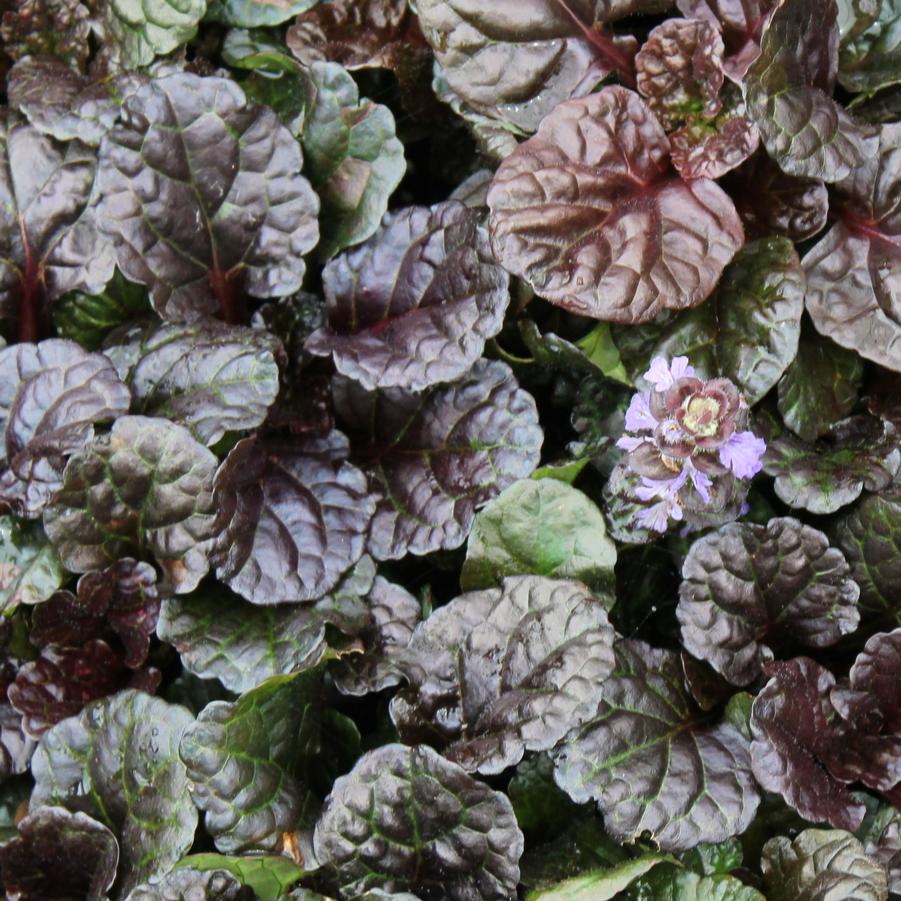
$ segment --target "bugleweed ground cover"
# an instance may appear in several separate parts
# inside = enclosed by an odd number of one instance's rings
[[[901,880],[901,0],[4,0],[0,15],[0,525],[0,875],[10,901],[887,901]]]

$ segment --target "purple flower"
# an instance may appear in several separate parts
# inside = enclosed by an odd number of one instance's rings
[[[651,413],[649,406],[650,392],[634,394],[625,415],[625,429],[630,432],[651,431],[656,427],[657,421]]]
[[[735,432],[719,449],[719,457],[722,464],[730,469],[737,478],[747,479],[757,474],[762,468],[761,459],[766,449],[766,442],[749,431]]]
[[[670,365],[663,357],[655,357],[651,362],[649,369],[644,375],[644,379],[654,386],[657,391],[664,391],[673,385],[680,378],[694,377],[697,371],[689,364],[688,356],[674,357]]]

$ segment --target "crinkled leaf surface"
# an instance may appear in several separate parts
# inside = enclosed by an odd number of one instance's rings
[[[808,283],[806,306],[817,329],[832,340],[889,369],[901,372],[901,317],[896,309],[901,268],[901,123],[881,126],[877,147],[870,146],[865,162],[839,187],[849,198],[840,209],[839,220],[820,242],[806,254],[803,261]]]
[[[488,5],[468,0],[421,0],[417,5],[421,27],[447,77],[450,88],[475,110],[530,131],[561,101],[587,94],[610,72],[617,69],[628,80],[632,78],[632,59],[637,45],[633,39],[617,39],[597,26],[635,12],[656,12],[670,5],[660,0],[549,0],[537,0],[526,5],[506,0]]]
[[[4,53],[17,60],[25,56],[49,55],[58,57],[71,64],[80,65],[85,62],[90,52],[88,40],[90,29],[90,9],[78,0],[21,0],[17,3],[5,6],[0,27],[0,32],[4,45]]]
[[[651,897],[655,901],[765,901],[765,895],[730,875],[700,875],[685,869],[668,866],[656,868],[633,885],[622,895],[623,901],[642,901]]]
[[[847,687],[833,691],[831,700],[845,720],[853,720],[874,714],[878,715],[882,728],[886,732],[896,734],[901,733],[901,700],[899,674],[901,670],[901,628],[888,633],[876,633],[869,638],[850,669]]]
[[[108,244],[98,232],[93,207],[89,203],[97,169],[96,151],[78,141],[58,142],[29,125],[16,113],[7,111],[0,122],[0,258],[0,318],[17,322],[21,340],[35,340],[48,315],[46,305],[71,290],[99,291],[113,275],[114,257]]]
[[[161,880],[152,883],[148,882],[134,888],[129,894],[126,901],[192,901],[196,898],[205,901],[255,901],[256,897],[252,890],[243,886],[237,878],[227,871],[223,870],[204,871],[187,868],[179,868],[165,875]]]
[[[533,398],[519,387],[508,367],[500,362],[480,360],[466,376],[454,383],[419,395],[396,388],[369,393],[346,378],[338,377],[333,383],[337,412],[350,431],[355,457],[370,475],[374,489],[381,493],[370,530],[369,551],[380,560],[458,547],[468,536],[477,507],[492,499],[515,480],[529,476],[537,464],[543,438]]]
[[[764,845],[761,864],[767,885],[768,897],[775,901],[829,901],[840,898],[849,901],[886,901],[888,894],[885,872],[879,864],[867,856],[862,845],[854,836],[842,830],[805,829],[793,841],[783,835],[772,839]]]
[[[23,818],[19,825],[19,835],[0,848],[0,869],[7,896],[22,901],[44,901],[51,898],[60,898],[59,889],[64,886],[67,897],[83,899],[87,901],[104,901],[115,879],[119,855],[118,842],[108,828],[85,814],[51,806],[39,808]]]
[[[743,228],[730,198],[709,179],[683,181],[669,169],[669,139],[639,95],[615,85],[583,99],[564,102],[544,119],[536,135],[519,146],[498,168],[488,194],[489,226],[493,250],[507,270],[524,278],[538,295],[581,315],[627,323],[646,322],[665,309],[683,309],[698,305],[710,295],[724,268],[743,243]]]
[[[714,722],[699,710],[684,686],[682,666],[676,653],[653,648],[638,640],[622,640],[616,644],[616,667],[601,687],[602,698],[593,719],[571,732],[556,753],[556,781],[577,803],[595,799],[604,816],[606,830],[619,841],[629,841],[647,831],[662,850],[684,850],[702,841],[721,841],[746,830],[758,806],[747,741],[731,724]]]
[[[841,551],[830,546],[825,534],[790,517],[773,518],[764,526],[745,523],[730,524],[693,542],[683,564],[677,617],[680,623],[683,646],[696,657],[707,661],[734,685],[746,686],[759,677],[763,665],[774,657],[771,647],[794,641],[809,647],[829,647],[857,628],[860,617],[856,606],[860,588],[850,577],[850,568]]]
[[[792,660],[771,662],[765,670],[771,678],[757,696],[752,707],[751,727],[754,740],[751,744],[751,757],[754,776],[764,789],[780,794],[789,805],[808,821],[829,823],[839,828],[858,829],[866,809],[855,800],[843,782],[829,770],[835,761],[836,748],[857,741],[856,735],[843,735],[837,713],[828,696],[836,682],[831,673],[809,658],[801,657]]]
[[[829,430],[831,424],[849,414],[857,401],[859,384],[863,373],[862,361],[855,355],[826,338],[804,328],[802,332],[797,353],[778,385],[778,408],[786,425],[805,441],[814,441]]]
[[[461,586],[466,590],[490,587],[498,584],[508,575],[531,574],[560,578],[577,579],[596,589],[610,588],[617,553],[614,544],[606,535],[606,526],[601,512],[585,494],[563,482],[551,479],[517,481],[477,514],[467,545],[467,552],[461,575]]]
[[[164,319],[187,322],[221,310],[226,318],[234,318],[244,292],[256,297],[284,296],[299,289],[305,269],[303,257],[317,242],[319,201],[300,171],[301,153],[297,143],[271,109],[249,102],[240,87],[228,79],[179,73],[151,81],[124,101],[122,120],[105,137],[100,148],[101,222],[116,244],[119,265],[126,277],[149,286],[154,306]]]
[[[780,499],[792,507],[805,509],[816,514],[832,513],[856,499],[863,490],[879,491],[891,483],[901,464],[901,448],[898,434],[891,424],[865,416],[856,416],[834,423],[818,443],[809,444],[790,434],[785,434],[769,442],[762,460],[765,473],[775,477],[775,490]]]
[[[100,31],[107,41],[106,52],[115,58],[128,70],[151,64],[155,57],[172,51],[195,35],[198,23],[206,11],[206,0],[107,0],[97,7]]]
[[[10,516],[0,516],[0,610],[7,616],[22,603],[32,605],[45,601],[59,588],[65,578],[65,573],[55,549],[48,541],[39,523],[23,523]]]
[[[283,834],[297,829],[309,792],[296,776],[296,769],[305,750],[313,750],[318,742],[320,673],[315,671],[271,678],[233,702],[211,702],[185,732],[178,751],[187,769],[194,803],[205,813],[205,825],[218,850],[225,853],[252,850],[280,850]]]
[[[190,801],[186,771],[177,755],[178,742],[192,718],[187,710],[131,689],[91,704],[77,716],[64,720],[44,735],[31,767],[36,783],[31,798],[32,812],[49,803],[90,814],[108,826],[119,837],[121,853],[118,888],[121,895],[145,879],[162,876],[192,846],[198,813]]]
[[[762,37],[760,56],[748,70],[745,91],[749,114],[757,126],[768,153],[787,174],[833,182],[841,180],[863,164],[866,157],[865,133],[831,96],[836,74],[838,42],[837,7],[834,0],[786,0],[775,12]]]
[[[347,247],[363,241],[375,232],[388,205],[389,198],[405,173],[404,148],[396,136],[394,118],[388,107],[359,97],[359,90],[351,75],[338,63],[316,62],[309,68],[316,98],[306,113],[300,138],[306,158],[305,171],[321,201],[321,239],[316,252],[320,257],[327,258]]]
[[[381,888],[389,892],[410,892],[428,897],[436,894],[451,901],[467,901],[474,898],[503,900],[514,895],[519,878],[519,860],[524,844],[509,800],[427,746],[407,747],[390,743],[362,756],[350,773],[337,779],[316,825],[314,844],[317,860],[334,871],[342,891],[348,898],[363,895],[368,889]]]
[[[411,742],[428,738],[449,743],[444,754],[468,770],[494,774],[519,761],[525,751],[549,750],[567,731],[583,723],[597,708],[601,684],[613,669],[613,633],[602,602],[581,583],[535,576],[516,576],[505,579],[501,588],[466,593],[433,613],[414,633],[407,648],[397,657],[397,666],[408,684],[392,699],[391,714],[402,738]]]
[[[348,442],[344,435],[335,430],[322,437],[279,442],[264,442],[252,437],[240,440],[216,474],[214,489],[217,534],[211,556],[218,577],[253,604],[316,600],[335,586],[341,577],[362,555],[375,500],[369,495],[367,481],[362,472],[347,462]]]
[[[85,352],[76,342],[59,339],[50,339],[37,344],[19,343],[0,349],[0,429],[3,435],[3,446],[0,450],[0,499],[21,514],[32,518],[38,516],[61,486],[65,457],[84,447],[93,434],[93,424],[112,420],[129,411],[130,394],[105,355]]]
[[[279,901],[292,884],[304,875],[304,870],[292,861],[281,855],[277,856],[231,857],[213,853],[191,854],[179,862],[177,868],[186,867],[197,871],[224,870],[232,874],[242,884],[253,890],[258,901]]]
[[[726,95],[732,99],[724,107],[721,113],[711,120],[696,120],[690,122],[670,135],[671,157],[674,166],[684,179],[703,178],[716,179],[740,165],[754,153],[759,143],[759,134],[755,125],[744,113],[744,104],[737,99],[737,92],[733,89]]]
[[[839,55],[839,70],[838,79],[841,85],[851,91],[874,93],[880,89],[901,81],[901,9],[895,0],[878,0],[876,15],[863,17],[856,24],[863,26],[858,33],[849,35],[847,41],[843,40]]]
[[[313,604],[251,605],[224,589],[202,589],[188,597],[167,599],[163,602],[158,628],[159,637],[176,648],[186,669],[205,679],[218,678],[226,688],[237,693],[249,691],[271,677],[309,669],[317,665],[326,653],[325,628],[329,622],[351,632],[361,631],[368,623],[370,610],[364,598],[374,588],[375,568],[370,557],[364,557],[331,593]]]
[[[71,458],[65,470],[63,484],[54,504],[44,514],[44,525],[66,568],[77,573],[103,567],[131,552],[152,551],[178,593],[192,590],[210,567],[201,542],[210,535],[213,476],[217,462],[213,454],[195,440],[185,428],[162,419],[138,416],[123,416],[116,421],[110,433],[97,437],[86,449]]]
[[[209,19],[234,26],[253,28],[277,25],[296,15],[304,12],[316,4],[319,0],[210,0],[207,15]]]
[[[500,331],[509,299],[507,273],[494,261],[477,212],[455,201],[427,207],[410,207],[388,214],[376,234],[364,245],[344,254],[327,265],[323,272],[328,321],[307,340],[306,349],[320,355],[331,353],[337,370],[369,389],[397,386],[416,391],[463,376],[481,356],[486,340]]]
[[[893,626],[901,623],[901,497],[895,488],[868,496],[835,523],[831,532],[833,539],[850,563],[852,576],[861,588],[859,604],[864,621],[879,620]]]
[[[208,447],[218,442],[226,432],[254,429],[262,424],[279,391],[279,368],[277,360],[282,353],[279,341],[266,331],[238,326],[228,326],[214,319],[183,324],[165,323],[132,338],[124,354],[135,355],[126,373],[122,373],[133,393],[133,412],[167,418],[186,426]]]
[[[662,335],[648,355],[648,361],[655,356],[673,357],[686,354],[699,372],[710,377],[727,376],[741,389],[749,404],[757,403],[776,383],[796,356],[804,306],[804,276],[799,259],[790,241],[783,238],[767,238],[745,245],[725,271],[713,297],[701,306],[678,317],[665,327]]]

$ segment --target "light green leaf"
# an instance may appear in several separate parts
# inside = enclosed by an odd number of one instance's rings
[[[27,523],[19,521],[11,516],[0,516],[0,613],[8,616],[21,604],[37,604],[47,599],[60,587],[66,576],[56,551],[45,535],[39,523]]]
[[[672,856],[651,853],[625,862],[613,868],[597,870],[571,878],[549,889],[532,892],[527,895],[527,901],[608,901],[623,891],[634,881],[662,862],[678,863]]]
[[[245,28],[253,28],[277,25],[308,10],[317,4],[320,0],[211,0],[206,17],[207,20]]]
[[[203,871],[220,869],[227,871],[237,878],[241,883],[254,891],[259,901],[276,901],[284,895],[292,885],[305,875],[306,871],[285,856],[232,857],[214,853],[200,853],[187,856],[176,864],[176,869],[187,868]]]
[[[108,43],[120,57],[125,68],[132,69],[151,64],[156,56],[171,52],[192,38],[196,34],[198,24],[206,9],[206,0],[106,0],[96,6],[100,15],[100,27]]]

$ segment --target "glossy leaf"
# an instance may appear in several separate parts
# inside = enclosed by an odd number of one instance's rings
[[[796,253],[788,239],[768,238],[745,245],[725,271],[713,297],[705,304],[678,317],[664,327],[661,336],[647,355],[648,363],[654,356],[673,357],[686,354],[700,375],[726,376],[740,388],[749,404],[755,404],[776,384],[796,355],[801,327],[805,279]]]
[[[636,858],[630,859],[610,869],[598,870],[570,878],[548,889],[531,892],[527,897],[528,901],[609,901],[620,896],[633,882],[660,864],[673,860],[667,855],[647,853]]]
[[[215,477],[216,537],[210,556],[219,578],[249,601],[261,605],[314,600],[335,587],[341,577],[363,554],[367,529],[375,507],[364,474],[346,461],[349,449],[346,437],[334,430],[323,437],[265,443],[253,437],[240,440],[220,468]]]
[[[61,807],[41,807],[23,818],[19,825],[18,835],[0,849],[0,870],[7,897],[23,901],[46,901],[51,898],[60,898],[59,890],[63,885],[67,897],[83,899],[87,901],[105,901],[116,877],[119,849],[115,836],[105,826],[83,813],[73,813]]]
[[[0,224],[0,319],[16,321],[21,341],[35,341],[49,317],[48,305],[70,290],[100,291],[113,274],[114,257],[108,244],[98,232],[93,207],[89,203],[97,169],[96,151],[77,141],[62,143],[42,134],[9,110],[0,123],[0,197],[3,209]]]
[[[616,561],[616,547],[606,535],[605,522],[599,510],[586,495],[563,482],[552,479],[522,480],[511,485],[477,515],[468,541],[466,558],[461,574],[461,586],[466,590],[496,586],[508,575],[531,574],[560,578],[577,579],[598,590],[608,588],[612,582],[613,567]]]
[[[43,529],[36,523],[23,523],[10,516],[0,516],[0,611],[8,616],[21,604],[35,605],[47,600],[65,579],[65,573],[55,549],[48,541]]]
[[[768,897],[775,901],[794,901],[798,899],[813,901],[827,901],[832,898],[843,898],[855,901],[886,901],[888,894],[885,872],[877,863],[867,856],[860,842],[850,834],[841,830],[806,829],[793,840],[783,836],[773,838],[764,845],[761,864],[767,885]]]
[[[192,590],[210,567],[201,542],[210,535],[211,522],[212,482],[217,459],[182,427],[164,420],[138,416],[123,416],[116,421],[110,433],[96,438],[86,449],[70,458],[56,502],[45,512],[44,525],[66,568],[77,573],[103,567],[132,552],[151,551],[179,593]]]
[[[0,350],[0,426],[3,434],[3,448],[0,452],[0,498],[22,515],[33,518],[39,515],[62,484],[62,473],[66,457],[82,449],[92,436],[94,424],[109,421],[129,411],[130,392],[120,380],[108,359],[101,354],[87,353],[74,342],[52,338],[39,344],[19,343]]]
[[[280,24],[293,16],[305,12],[319,0],[244,0],[210,0],[206,18],[230,25],[249,28],[265,27]]]
[[[669,170],[669,140],[639,96],[621,87],[608,87],[588,98],[566,102],[545,118],[535,136],[519,146],[498,168],[488,194],[489,226],[493,250],[507,270],[524,278],[538,295],[580,315],[628,323],[646,322],[665,309],[679,310],[698,305],[710,295],[725,266],[743,244],[743,230],[730,198],[707,178],[684,182]]]
[[[800,340],[797,354],[778,384],[778,406],[784,422],[796,434],[806,441],[812,442],[828,431],[832,423],[848,415],[856,403],[863,370],[862,362],[858,356],[845,350],[830,340],[804,330]]]
[[[601,687],[602,698],[594,717],[570,734],[556,753],[558,784],[577,802],[597,800],[610,835],[624,842],[648,832],[661,850],[686,850],[701,841],[720,841],[744,831],[753,819],[759,799],[751,774],[747,741],[732,725],[714,722],[698,708],[686,690],[678,655],[630,639],[616,644],[616,667]]]
[[[422,895],[439,894],[451,901],[464,901],[469,898],[502,899],[515,895],[523,839],[508,799],[474,778],[427,746],[407,747],[391,743],[364,755],[349,774],[337,779],[316,826],[313,842],[317,859],[334,872],[343,895],[357,897],[374,888]]]
[[[303,257],[318,241],[318,199],[300,173],[301,153],[295,140],[270,109],[248,102],[242,89],[227,79],[180,73],[153,80],[125,100],[121,122],[106,135],[100,149],[101,222],[116,244],[120,269],[128,278],[149,286],[154,306],[164,319],[187,322],[221,310],[225,319],[235,319],[244,293],[257,297],[282,296],[299,289],[305,268]]]
[[[400,735],[409,743],[429,738],[448,744],[444,755],[470,771],[496,773],[519,762],[525,751],[549,750],[568,732],[588,719],[597,707],[601,685],[613,668],[613,634],[602,603],[581,583],[534,576],[518,576],[505,579],[501,588],[466,593],[433,613],[415,632],[396,663],[407,684],[393,699],[390,712]]]
[[[0,30],[5,53],[17,60],[25,56],[36,56],[45,55],[58,57],[71,64],[80,65],[86,61],[90,51],[88,40],[90,28],[90,9],[78,0],[26,0],[4,8]]]
[[[671,867],[659,867],[642,878],[623,895],[623,901],[637,901],[650,897],[657,901],[765,901],[765,895],[730,875],[701,875],[684,869]]]
[[[199,871],[224,870],[232,874],[241,883],[253,891],[258,901],[279,901],[288,889],[303,876],[305,871],[292,861],[282,856],[230,857],[213,853],[201,853],[190,855],[178,862],[177,869],[184,867]]]
[[[857,628],[860,616],[856,606],[860,588],[849,576],[850,568],[839,550],[830,546],[825,534],[790,517],[771,519],[766,526],[743,523],[730,524],[693,542],[685,559],[677,613],[684,647],[697,658],[707,661],[734,685],[747,686],[760,675],[763,665],[773,659],[772,645],[780,646],[793,641],[812,648],[829,647]]]
[[[901,734],[901,697],[898,690],[899,663],[901,663],[901,630],[895,630],[889,633],[876,633],[869,638],[850,669],[847,687],[832,692],[831,700],[843,717],[849,721],[860,721],[865,717],[878,716],[879,724],[885,733]]]
[[[125,894],[143,880],[164,875],[192,845],[198,815],[189,798],[187,775],[177,755],[178,740],[193,719],[187,710],[131,689],[90,705],[77,716],[62,721],[44,735],[31,767],[36,783],[31,799],[32,812],[51,803],[92,815],[111,829],[120,840],[119,892]]]
[[[863,490],[878,491],[888,486],[901,466],[901,447],[898,435],[893,426],[865,415],[838,421],[816,444],[808,444],[792,435],[785,434],[769,442],[763,458],[764,471],[775,478],[775,492],[789,506],[820,514],[832,513],[859,497]]]
[[[866,156],[864,132],[831,96],[837,68],[838,26],[836,0],[786,0],[775,12],[762,37],[760,57],[748,69],[745,91],[749,114],[758,127],[766,151],[788,175],[834,182],[843,179],[863,164]]]
[[[241,882],[225,870],[203,871],[179,868],[167,874],[159,882],[145,883],[134,888],[127,897],[126,901],[191,901],[195,898],[201,898],[205,901],[254,901],[255,896],[251,890],[242,886]]]
[[[750,157],[758,147],[760,138],[756,126],[744,113],[744,105],[734,98],[715,119],[690,122],[670,135],[672,163],[684,179],[701,178],[717,179],[734,169]],[[735,91],[729,94],[735,98]]]
[[[299,763],[303,750],[318,741],[317,697],[319,693],[319,672],[273,677],[231,703],[222,701],[209,704],[185,731],[178,751],[186,767],[194,802],[205,814],[205,826],[219,851],[226,853],[253,850],[280,850],[283,834],[297,828],[307,800],[307,790],[296,777],[295,766]]]
[[[396,386],[418,391],[440,382],[452,381],[464,375],[481,356],[486,341],[500,330],[509,299],[507,273],[493,260],[484,231],[479,226],[480,214],[454,201],[430,207],[409,207],[386,216],[377,232],[366,244],[337,258],[324,268],[323,279],[327,303],[328,325],[314,332],[305,345],[308,351],[321,355],[331,354],[337,370],[370,390]]]
[[[519,387],[506,365],[482,360],[461,381],[418,395],[395,388],[369,394],[349,380],[338,377],[333,384],[337,412],[351,431],[352,447],[372,480],[373,489],[381,493],[370,530],[369,550],[377,560],[394,559],[408,553],[419,554],[458,547],[464,542],[472,526],[476,508],[489,501],[512,482],[529,475],[538,463],[542,435],[533,398]]]
[[[890,628],[901,623],[901,498],[896,490],[890,489],[881,493],[868,496],[836,522],[831,532],[834,542],[843,552],[850,563],[852,576],[861,588],[859,604],[864,621],[878,620],[887,623]]]
[[[253,606],[224,590],[202,590],[185,598],[172,598],[163,602],[158,628],[159,637],[176,648],[186,669],[205,679],[218,678],[226,688],[237,693],[247,692],[273,676],[284,675],[313,668],[322,660],[328,649],[325,638],[326,624],[331,623],[350,632],[362,631],[369,621],[370,609],[364,598],[374,588],[375,568],[370,558],[364,557],[332,592],[313,604],[285,604],[266,606]]]
[[[901,127],[901,123],[881,126],[878,146],[870,147],[866,160],[841,187],[850,199],[842,206],[839,221],[803,259],[808,284],[806,306],[818,331],[842,346],[854,350],[862,356],[892,370],[901,371],[901,322],[893,305],[901,269],[900,235],[898,162],[901,157]]]
[[[893,0],[880,0],[876,5],[878,12],[872,19],[867,15],[859,24],[863,26],[858,33],[850,35],[848,41],[843,41],[839,55],[839,70],[838,79],[841,85],[850,91],[870,93],[901,81],[901,10]]]
[[[213,319],[187,324],[163,324],[134,335],[127,334],[128,342],[120,354],[130,360],[127,370],[120,372],[131,389],[134,400],[132,412],[167,418],[188,427],[198,440],[209,446],[216,444],[226,432],[254,429],[262,424],[279,391],[279,368],[277,360],[283,353],[278,340],[265,331],[237,326],[227,326]]]
[[[406,169],[403,146],[396,136],[394,119],[388,107],[360,98],[356,84],[348,72],[336,63],[316,62],[309,68],[316,99],[307,111],[300,139],[306,156],[305,171],[321,201],[321,238],[316,254],[326,259],[345,248],[363,241],[375,232],[387,208],[390,195],[398,185]]]

